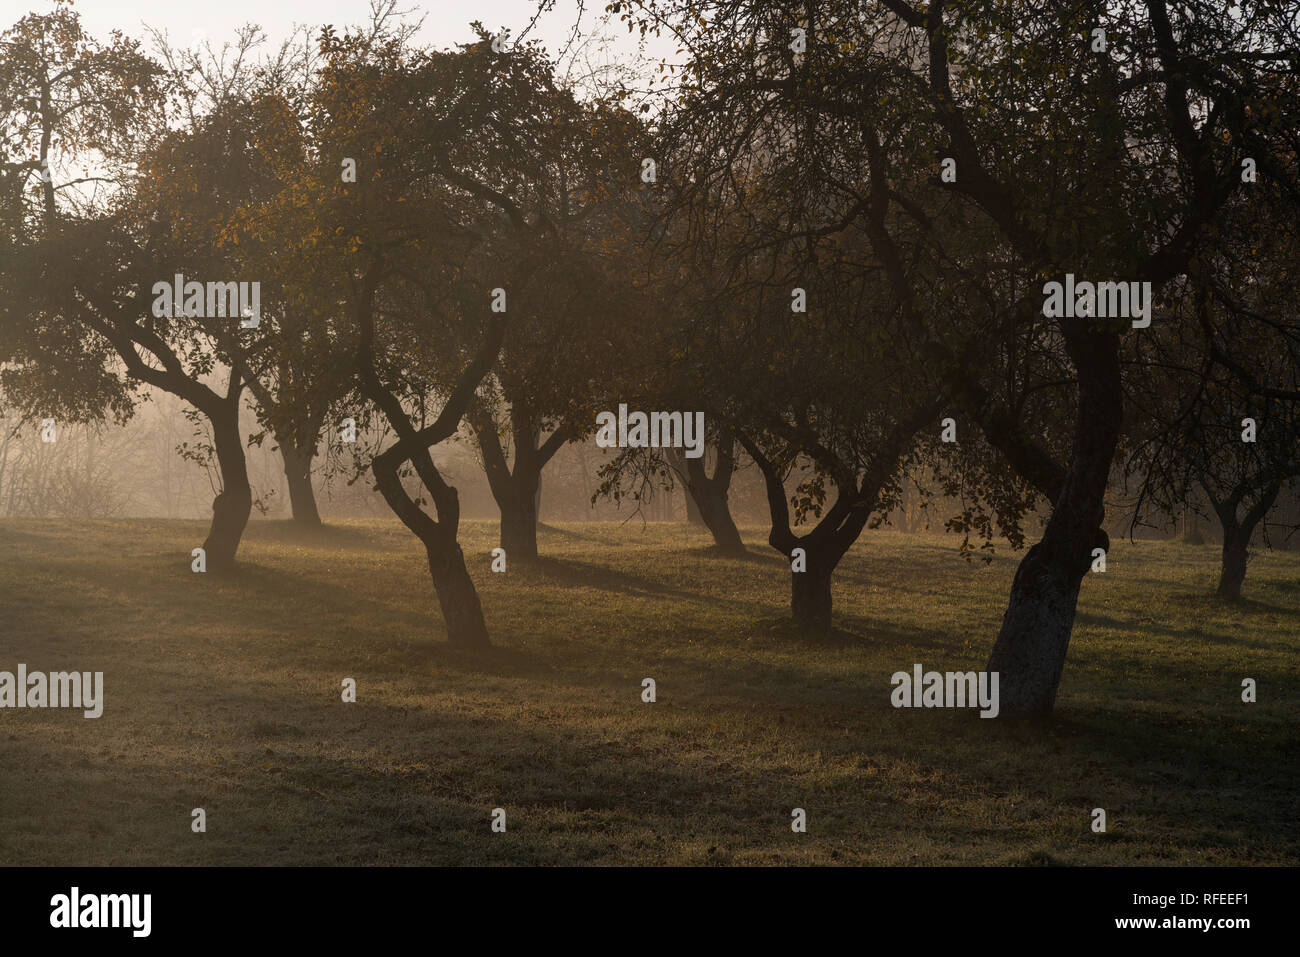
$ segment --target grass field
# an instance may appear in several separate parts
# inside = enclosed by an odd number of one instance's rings
[[[976,718],[973,712],[891,708],[889,675],[919,662],[936,671],[983,668],[1018,556],[1004,550],[990,566],[962,561],[951,538],[868,531],[846,559],[834,583],[838,631],[831,639],[806,637],[787,624],[788,566],[749,528],[752,560],[715,559],[703,534],[684,525],[588,524],[542,528],[540,566],[489,573],[496,523],[465,523],[461,535],[496,647],[482,654],[448,647],[420,548],[396,522],[346,523],[307,538],[280,522],[251,524],[231,579],[189,572],[189,550],[203,538],[203,523],[170,521],[0,522],[0,669],[104,671],[104,716],[88,721],[76,710],[0,710],[0,864],[1094,864],[1296,864],[1298,853],[1300,554],[1261,553],[1251,564],[1244,605],[1216,601],[1217,549],[1170,543],[1115,544],[1105,573],[1088,576],[1054,721],[1036,727]],[[1259,703],[1241,703],[1241,678],[1258,680]],[[641,702],[641,678],[656,678],[658,702]],[[490,832],[492,808],[506,808],[508,832]],[[807,809],[808,833],[791,832],[793,807]],[[191,808],[206,809],[207,833],[191,833]],[[1089,830],[1094,807],[1107,810],[1108,833]],[[356,678],[358,703],[341,702],[340,682]]]

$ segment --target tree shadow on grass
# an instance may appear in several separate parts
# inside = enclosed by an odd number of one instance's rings
[[[267,543],[325,548],[374,551],[390,551],[394,549],[394,543],[386,538],[380,528],[327,523],[314,527],[300,525],[290,520],[264,520],[249,523],[245,536],[246,541],[254,544]]]
[[[1300,612],[1295,606],[1287,607],[1266,602],[1252,597],[1248,594],[1235,599],[1222,598],[1208,589],[1204,591],[1195,591],[1184,599],[1185,604],[1211,611],[1229,613],[1234,616],[1257,614],[1284,614],[1293,615]]]
[[[1123,633],[1138,635],[1158,635],[1186,642],[1203,643],[1263,651],[1274,649],[1277,645],[1245,640],[1234,635],[1220,634],[1192,627],[1176,628],[1157,622],[1153,619],[1136,619],[1127,621],[1093,612],[1080,610],[1075,613],[1075,633],[1079,624],[1116,630]],[[1271,606],[1264,606],[1256,611],[1268,610],[1283,613],[1291,613],[1290,609],[1282,609]]]
[[[734,561],[775,567],[786,565],[786,560],[769,549],[766,554],[747,545],[743,554],[738,554],[726,551],[717,544],[703,546],[697,546],[682,548],[680,553],[685,557],[703,558],[712,561]]]
[[[545,541],[548,537],[573,541],[589,542],[604,547],[611,547],[611,541],[542,522],[538,522],[537,527],[539,542]]]
[[[686,591],[640,576],[634,575],[601,565],[543,556],[536,561],[520,567],[527,570],[526,575],[568,586],[584,586],[636,597],[665,597],[712,605],[723,604],[738,608],[753,608],[753,602],[736,599],[727,599],[701,592]]]
[[[871,639],[866,632],[834,626],[828,629],[821,629],[799,623],[787,615],[783,617],[760,617],[753,620],[753,627],[774,639],[793,646],[805,646],[813,648],[842,648],[870,646]]]
[[[1292,839],[1296,825],[1281,818],[1295,766],[1282,732],[1248,746],[1215,715],[1188,710],[1135,723],[1132,712],[1089,702],[1061,709],[1048,723],[1016,724],[950,712],[895,712],[888,703],[887,674],[820,676],[812,669],[722,658],[705,662],[673,655],[672,667],[691,671],[689,692],[676,697],[670,680],[660,703],[681,711],[661,725],[658,713],[578,690],[611,686],[610,678],[569,659],[537,689],[494,689],[432,676],[425,699],[386,701],[362,685],[361,704],[345,706],[323,682],[319,697],[279,678],[283,657],[256,679],[240,666],[217,682],[202,673],[134,677],[132,699],[182,692],[194,718],[156,709],[121,713],[123,754],[108,764],[77,764],[86,740],[52,719],[47,730],[25,727],[10,753],[21,772],[0,785],[11,829],[66,817],[102,828],[94,842],[29,852],[28,863],[122,863],[143,847],[144,862],[253,863],[426,862],[629,860],[636,856],[620,826],[721,845],[781,854],[789,785],[796,781],[817,807],[857,794],[841,813],[860,852],[904,853],[887,835],[927,834],[962,843],[980,826],[1011,848],[1027,826],[1013,819],[981,825],[980,802],[1026,792],[1049,812],[1074,806],[1081,793],[1124,794],[1119,814],[1140,814],[1171,834],[1145,839],[1154,846],[1170,840],[1179,860],[1191,863],[1197,848],[1243,845],[1276,817],[1271,844]],[[417,683],[429,662],[515,677],[546,662],[505,649],[463,655],[442,641],[425,647],[448,652],[401,668]],[[862,756],[876,771],[847,763],[825,780],[809,779],[804,754]],[[202,805],[222,824],[210,849],[189,836],[185,814]],[[292,577],[269,569],[246,614],[263,614]],[[356,660],[365,669],[386,634],[383,620],[357,637]],[[517,845],[493,837],[486,826],[488,809],[507,806]],[[541,717],[520,718],[516,696],[526,690],[557,703]],[[489,698],[470,713],[438,703],[443,688],[470,697],[480,692]],[[918,635],[895,627],[886,640],[916,645]],[[1157,691],[1175,695],[1178,683],[1166,673]],[[773,732],[783,741],[781,754],[769,750]],[[328,673],[331,663],[312,661],[314,670]],[[1186,818],[1201,807],[1206,821]],[[638,701],[634,681],[625,700]],[[937,796],[953,802],[940,812]]]

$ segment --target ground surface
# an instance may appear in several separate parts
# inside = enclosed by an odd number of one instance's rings
[[[205,531],[200,522],[0,522],[0,669],[104,671],[106,706],[98,721],[63,710],[0,710],[0,864],[843,863],[896,864],[1280,864],[1300,861],[1296,785],[1300,763],[1300,554],[1263,553],[1251,564],[1245,605],[1224,605],[1212,597],[1217,550],[1170,543],[1115,544],[1107,572],[1086,580],[1055,721],[1045,728],[978,719],[969,712],[891,708],[889,676],[918,662],[934,670],[981,669],[1001,615],[1016,556],[1004,551],[990,567],[961,561],[951,539],[868,531],[836,576],[837,635],[814,641],[785,624],[789,571],[752,528],[752,561],[714,559],[703,535],[683,525],[566,525],[541,532],[542,565],[488,572],[496,525],[468,522],[461,532],[497,648],[486,654],[461,653],[447,646],[420,549],[396,522],[344,524],[307,538],[278,522],[251,525],[234,579],[191,574],[188,553]],[[1240,702],[1241,678],[1258,680],[1259,703]],[[791,833],[791,808],[807,809],[808,834]],[[507,809],[507,833],[490,833],[491,808]],[[641,678],[657,679],[658,703],[641,703]],[[357,679],[358,703],[340,701],[342,678]],[[1109,833],[1091,833],[1090,811],[1107,811]],[[206,809],[207,833],[191,833],[191,808]]]

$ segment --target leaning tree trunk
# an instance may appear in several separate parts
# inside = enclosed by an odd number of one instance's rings
[[[446,625],[449,640],[452,644],[469,647],[483,647],[491,645],[477,592],[467,569],[462,551],[456,542],[425,542],[429,566],[435,590]]]
[[[1109,539],[1101,525],[1104,518],[1104,495],[1122,420],[1122,407],[1117,338],[1110,334],[1067,333],[1067,346],[1078,373],[1079,404],[1070,461],[1043,538],[1029,550],[1016,572],[1003,621],[986,669],[1000,674],[1000,714],[1009,717],[1042,716],[1052,712],[1071,636],[1080,583],[1091,566],[1093,549],[1108,549]]]
[[[728,497],[731,480],[735,470],[734,441],[730,433],[725,433],[719,438],[714,474],[710,477],[707,473],[703,459],[686,457],[680,450],[671,450],[679,471],[684,469],[687,494],[688,518],[693,507],[699,518],[712,535],[715,545],[721,554],[734,557],[744,556],[748,553],[730,511]]]
[[[477,390],[499,355],[506,330],[505,317],[492,322],[472,361],[464,368],[434,424],[418,429],[412,423],[398,395],[383,385],[376,371],[374,354],[375,314],[374,303],[379,284],[379,265],[373,263],[355,310],[360,333],[356,371],[362,393],[381,409],[400,437],[395,444],[372,459],[371,468],[380,492],[398,517],[422,542],[451,644],[481,649],[491,645],[477,594],[457,538],[460,515],[458,492],[443,479],[432,458],[431,447],[454,436]],[[431,498],[438,519],[431,517],[405,490],[398,470],[409,461]]]
[[[287,483],[291,507],[292,521],[299,526],[317,528],[322,525],[311,479],[311,466],[315,451],[299,451],[289,441],[281,440],[279,444]]]
[[[476,589],[466,566],[463,553],[456,539],[459,519],[458,492],[443,481],[426,447],[407,454],[400,442],[374,458],[371,469],[378,489],[398,517],[420,540],[425,547],[429,570],[451,644],[466,647],[488,647],[490,641]],[[439,518],[434,521],[407,493],[398,474],[401,463],[408,460],[412,462],[420,479],[430,494]]]
[[[208,535],[203,545],[208,570],[216,572],[226,571],[233,567],[237,550],[251,513],[252,497],[245,456],[238,421],[238,405],[226,404],[209,416],[213,430],[214,442],[222,483],[222,490],[213,501],[213,515]]]

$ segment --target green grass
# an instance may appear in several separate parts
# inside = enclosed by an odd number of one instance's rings
[[[983,668],[1018,556],[1004,551],[990,566],[962,561],[952,539],[868,531],[844,562],[834,584],[838,631],[828,640],[802,635],[787,623],[788,566],[749,528],[752,561],[715,559],[702,533],[681,525],[574,524],[541,531],[542,564],[489,573],[494,523],[466,523],[461,536],[497,647],[478,654],[447,645],[420,548],[396,522],[350,523],[307,537],[278,522],[251,525],[233,578],[191,574],[188,551],[203,538],[201,522],[0,522],[0,669],[104,671],[106,704],[98,721],[69,710],[0,710],[0,864],[715,864],[1289,864],[1297,861],[1299,555],[1263,553],[1251,563],[1245,604],[1225,605],[1212,596],[1218,550],[1171,543],[1115,544],[1105,573],[1088,577],[1053,722],[1026,726],[948,710],[892,709],[889,678],[895,670]],[[1259,703],[1240,702],[1241,678],[1258,680]],[[791,833],[791,808],[808,810],[808,834]],[[1107,809],[1109,833],[1090,832],[1092,808]],[[358,680],[358,703],[339,700],[344,676]],[[641,703],[641,678],[657,680],[658,703]],[[505,807],[508,833],[490,833],[489,814]],[[193,807],[206,808],[207,834],[190,832]]]

